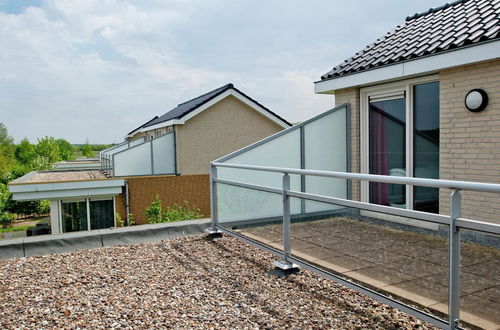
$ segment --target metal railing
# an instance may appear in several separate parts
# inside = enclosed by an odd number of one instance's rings
[[[450,329],[458,328],[459,324],[460,300],[460,230],[466,229],[494,235],[500,235],[500,225],[486,222],[466,219],[461,218],[462,202],[461,190],[495,193],[500,193],[500,184],[493,184],[432,179],[338,172],[235,164],[214,162],[211,166],[211,195],[212,223],[208,233],[224,232],[265,250],[282,258],[280,262],[284,268],[291,267],[296,264],[360,292],[380,301],[440,327]],[[373,290],[321,269],[291,255],[290,217],[290,201],[291,197],[369,211],[377,212],[416,219],[427,222],[448,226],[448,275],[448,319],[444,320]],[[296,191],[290,189],[290,174],[305,176],[315,176],[351,180],[440,188],[452,190],[450,197],[450,212],[449,216],[367,203],[346,199],[331,197]],[[219,224],[218,215],[217,183],[282,195],[283,199],[282,221],[283,225],[283,250],[279,251],[262,243],[225,228]],[[225,168],[282,173],[282,189],[272,187],[222,179],[218,178],[217,168]]]
[[[112,155],[108,154],[102,154],[100,158],[101,170],[106,176],[111,177],[113,172]]]

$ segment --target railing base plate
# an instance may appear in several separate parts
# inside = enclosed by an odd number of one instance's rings
[[[297,265],[287,261],[281,260],[273,263],[275,267],[274,269],[268,272],[268,274],[277,276],[278,277],[282,277],[296,273],[299,271],[299,267]]]
[[[205,229],[205,233],[207,233],[208,239],[218,239],[223,237],[222,234],[222,232],[215,228],[210,228],[212,227]]]

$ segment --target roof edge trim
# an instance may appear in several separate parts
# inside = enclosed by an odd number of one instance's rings
[[[479,44],[475,44],[470,46],[445,52],[418,58],[359,72],[315,82],[315,93],[320,94],[333,94],[335,90],[366,85],[404,78],[409,78],[413,76],[435,72],[444,69],[500,58],[500,39],[490,41]]]

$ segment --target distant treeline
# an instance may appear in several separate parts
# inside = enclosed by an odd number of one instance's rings
[[[40,214],[47,213],[49,205],[47,201],[24,202],[16,202],[12,201],[11,196],[7,189],[7,183],[31,171],[50,169],[53,163],[60,161],[66,161],[81,157],[91,157],[97,155],[99,151],[111,146],[102,144],[92,145],[88,143],[79,145],[70,143],[62,138],[46,137],[37,139],[37,143],[30,143],[25,137],[20,143],[16,144],[3,123],[0,123],[0,226],[8,226],[15,217],[15,214]]]

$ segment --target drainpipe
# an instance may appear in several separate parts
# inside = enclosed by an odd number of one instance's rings
[[[129,216],[130,212],[129,203],[129,193],[128,180],[125,180],[125,192],[126,210],[126,226],[129,226]]]

